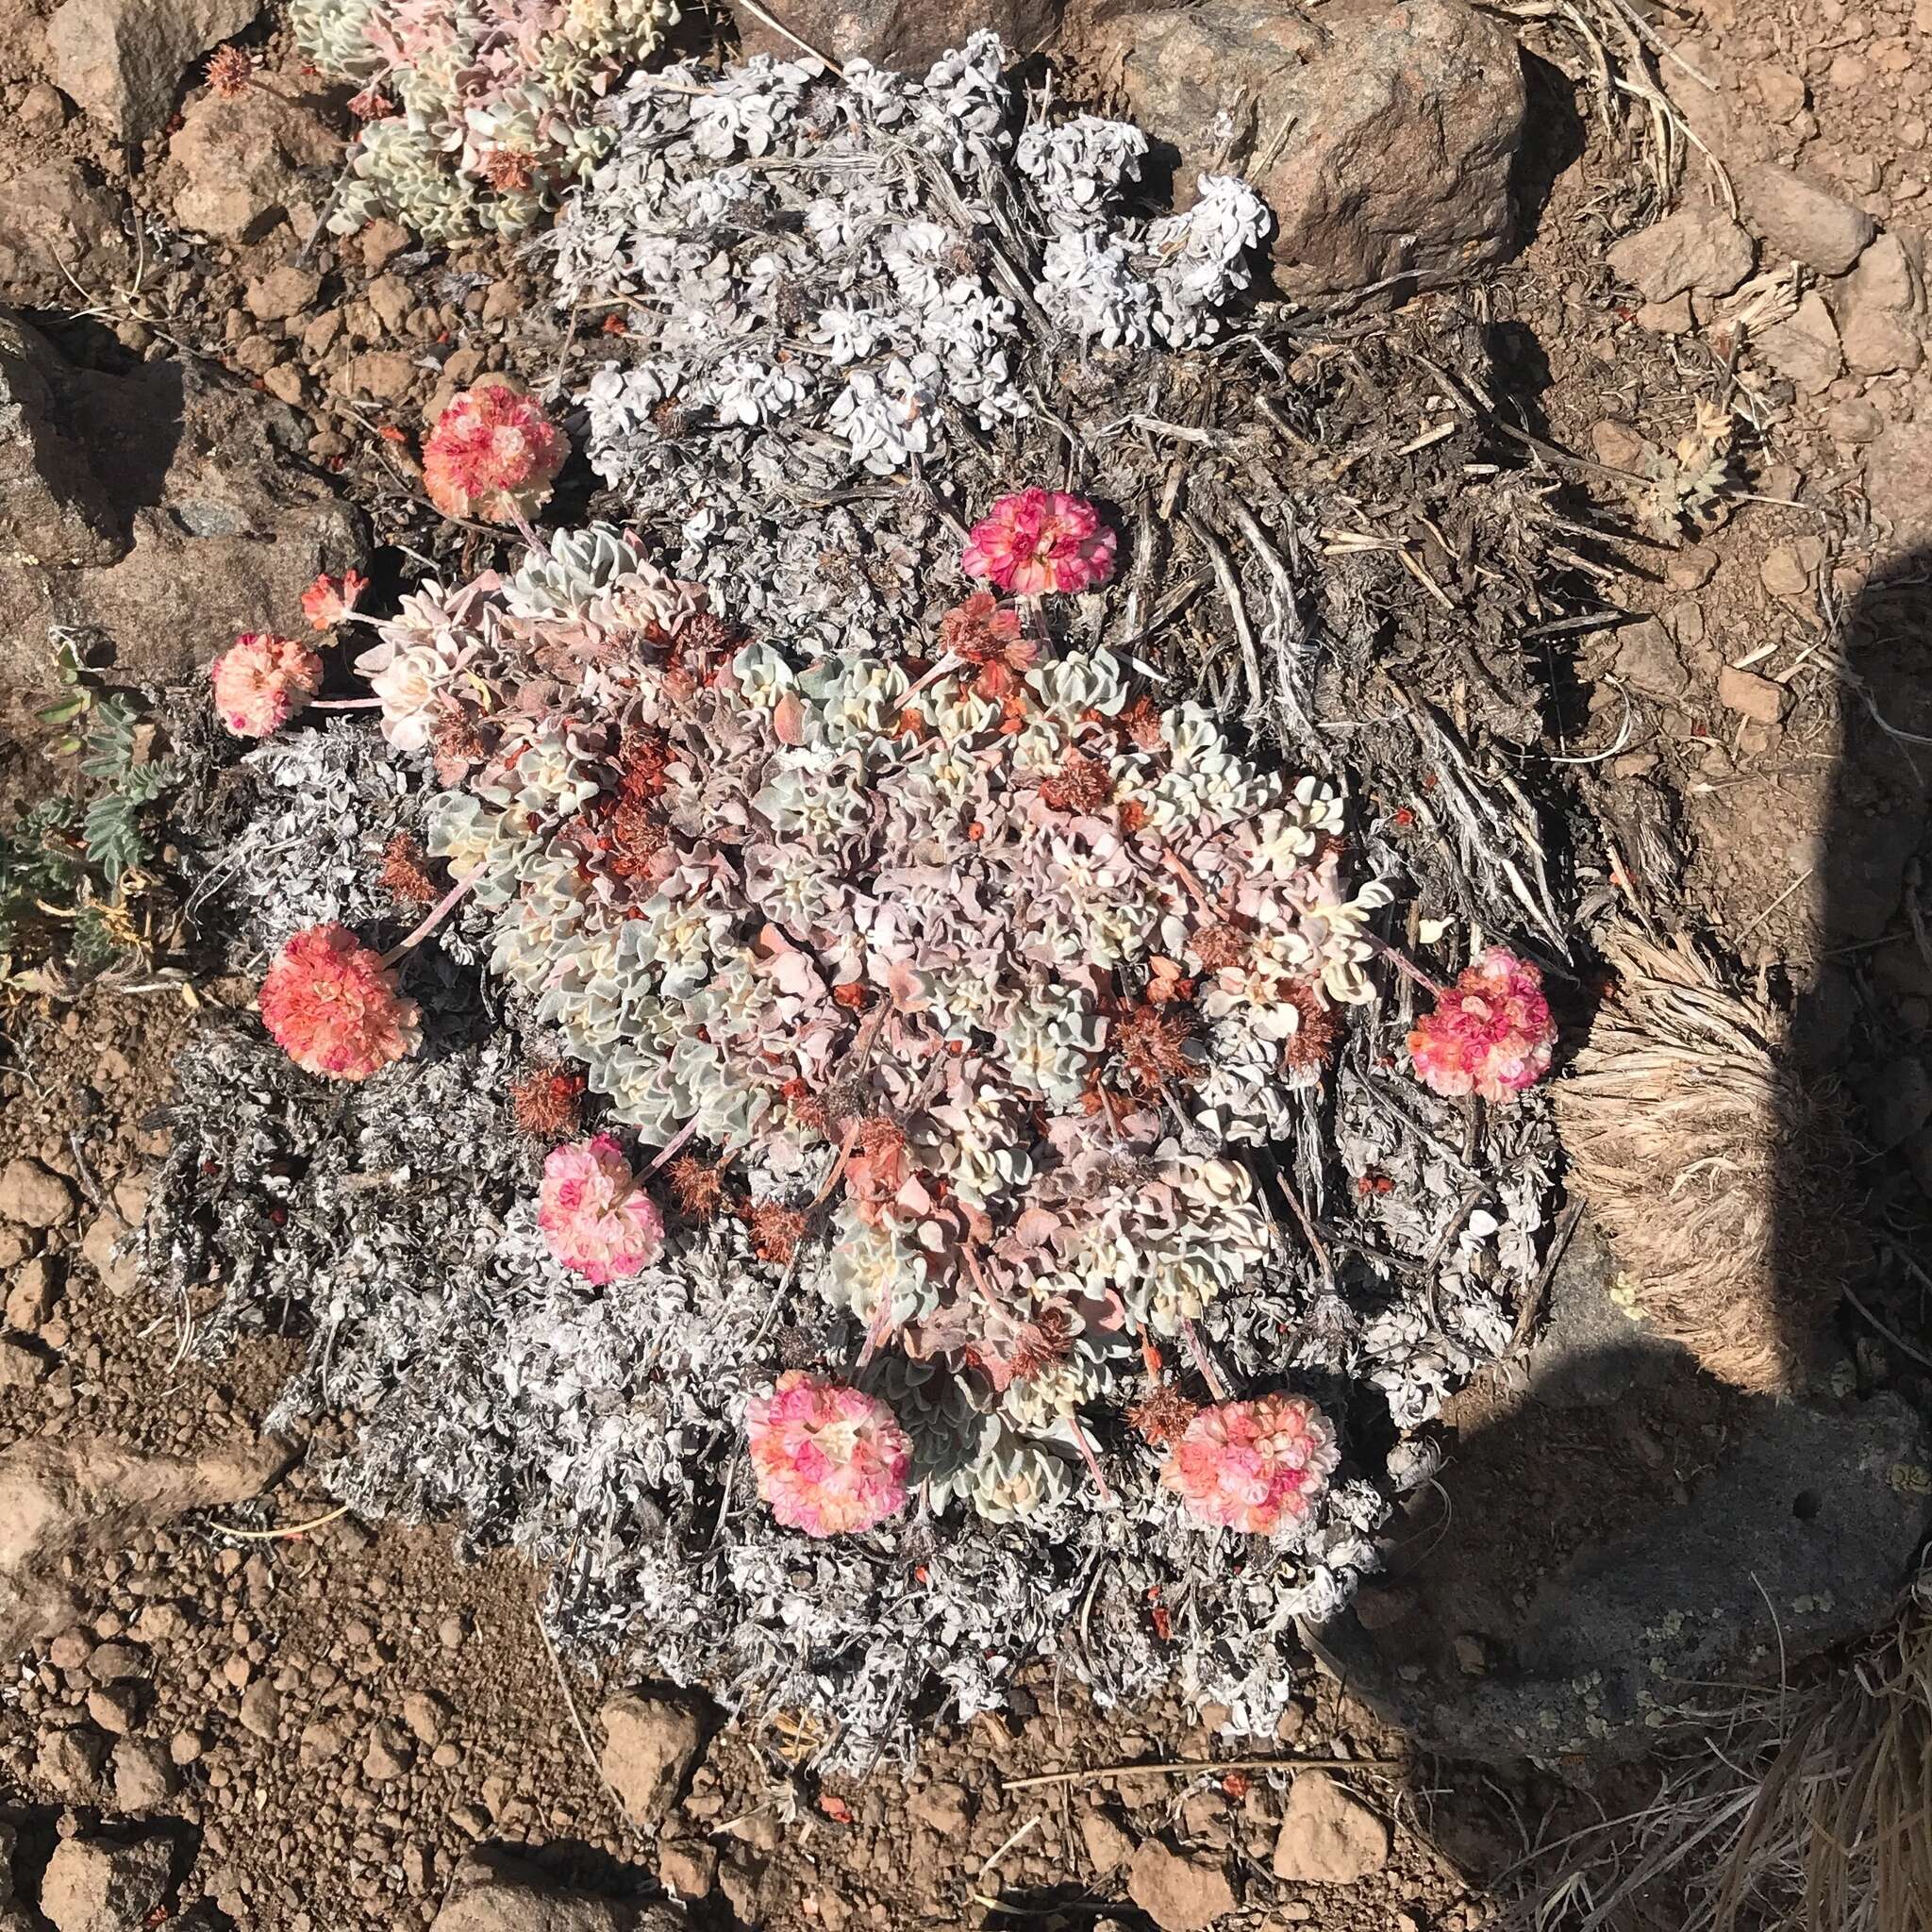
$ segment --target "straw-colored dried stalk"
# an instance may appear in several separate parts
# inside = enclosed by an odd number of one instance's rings
[[[1854,1253],[1844,1099],[1838,1083],[1799,1064],[1786,1018],[1765,1001],[1729,991],[1684,939],[1665,949],[1628,934],[1609,949],[1620,988],[1602,1008],[1570,1077],[1557,1083],[1555,1100],[1574,1191],[1588,1203],[1626,1275],[1637,1311],[1659,1332],[1684,1343],[1714,1375],[1748,1391],[1780,1391],[1801,1387],[1823,1321],[1837,1303]]]
[[[1652,1805],[1558,1842],[1554,1858],[1526,1861],[1534,1876],[1505,1923],[1553,1932],[1606,1932],[1667,1924],[1689,1932],[1920,1932],[1932,1928],[1932,1613],[1923,1574],[1897,1615],[1856,1654],[1813,1683],[1745,1691],[1725,1726],[1701,1748],[1674,1757]]]

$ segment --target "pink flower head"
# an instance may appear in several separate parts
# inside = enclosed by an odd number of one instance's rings
[[[362,1081],[384,1066],[414,1052],[420,1043],[418,1008],[396,991],[393,974],[376,954],[338,923],[300,930],[286,943],[263,980],[258,1003],[269,1033],[297,1065],[313,1074],[352,1081]]]
[[[663,1243],[663,1222],[658,1208],[635,1176],[614,1136],[603,1134],[557,1147],[546,1157],[540,1192],[539,1224],[554,1257],[563,1265],[597,1285],[634,1276],[658,1257]]]
[[[325,574],[320,574],[303,593],[300,600],[306,618],[316,631],[326,631],[348,619],[367,586],[367,578],[350,569],[339,580]]]
[[[273,734],[307,705],[320,687],[324,668],[320,658],[302,641],[268,633],[240,633],[231,648],[215,658],[210,667],[216,708],[224,725],[236,736],[260,739]]]
[[[1433,1091],[1452,1097],[1474,1092],[1491,1101],[1503,1101],[1535,1084],[1549,1069],[1556,1030],[1538,968],[1503,948],[1492,947],[1463,971],[1431,1013],[1420,1017],[1407,1040],[1418,1076]]]
[[[868,1530],[905,1507],[912,1445],[888,1405],[856,1389],[797,1369],[780,1375],[771,1395],[752,1398],[747,1408],[748,1445],[758,1492],[780,1523],[815,1537]]]
[[[1179,1493],[1199,1522],[1258,1535],[1269,1535],[1307,1516],[1340,1459],[1334,1431],[1319,1408],[1306,1398],[1275,1392],[1250,1401],[1224,1402],[1197,1411],[1180,1435],[1163,1473],[1163,1484]]]
[[[487,381],[456,395],[441,412],[424,445],[423,463],[424,485],[433,505],[446,514],[505,524],[526,518],[548,498],[551,484],[567,455],[568,441],[533,399],[508,382]]]
[[[1081,592],[1108,581],[1115,568],[1115,532],[1103,525],[1093,505],[1082,496],[1033,487],[996,500],[986,518],[974,526],[960,562],[967,575],[986,578],[1006,592],[1031,597],[1057,591]]]

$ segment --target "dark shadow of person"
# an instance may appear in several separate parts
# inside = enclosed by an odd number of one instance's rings
[[[1555,1271],[1526,1366],[1482,1377],[1447,1410],[1451,1455],[1440,1481],[1412,1503],[1386,1575],[1309,1642],[1350,1690],[1432,1752],[1490,1766],[1542,1765],[1584,1781],[1643,1757],[1690,1713],[1722,1714],[1743,1685],[1773,1685],[1886,1623],[1926,1535],[1932,1373],[1932,922],[1918,900],[1932,770],[1932,557],[1916,553],[1874,570],[1825,640],[1843,699],[1807,958],[1763,986],[1724,960],[1707,976],[1724,1000],[1697,1018],[1705,980],[1687,969],[1688,994],[1670,988],[1663,951],[1636,954],[1667,974],[1664,994],[1645,1004],[1627,976],[1613,980],[1569,1077],[1586,1085],[1608,1065],[1619,1113],[1558,1108],[1573,1180],[1605,1168],[1605,1148],[1580,1145],[1576,1122],[1653,1150],[1629,1199],[1589,1201]],[[1674,1247],[1703,1264],[1650,1321],[1643,1262]]]

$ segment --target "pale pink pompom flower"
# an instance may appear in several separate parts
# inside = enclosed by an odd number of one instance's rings
[[[320,657],[302,641],[270,633],[243,633],[209,665],[215,706],[224,726],[238,737],[263,738],[272,735],[309,703],[322,684],[323,665]]]
[[[658,1207],[639,1182],[614,1137],[603,1134],[557,1147],[546,1157],[540,1192],[539,1225],[554,1257],[565,1267],[599,1285],[634,1276],[658,1257],[663,1246],[663,1221]]]
[[[338,923],[300,930],[286,943],[266,974],[258,994],[259,1010],[269,1033],[299,1067],[320,1075],[350,1081],[362,1081],[384,1066],[412,1054],[421,1042],[416,1004],[397,992],[393,973],[377,954]]]
[[[1114,574],[1116,533],[1103,524],[1094,506],[1084,497],[1033,486],[997,500],[983,520],[974,526],[960,562],[967,575],[983,578],[1013,595],[1034,597],[1058,591],[1081,592],[1106,583]]]
[[[1197,1410],[1176,1441],[1162,1477],[1164,1485],[1181,1495],[1191,1514],[1202,1523],[1257,1535],[1271,1535],[1306,1518],[1319,1500],[1340,1458],[1334,1430],[1319,1408],[1306,1398],[1276,1392],[1247,1401],[1225,1402]]]
[[[899,1511],[907,1503],[912,1447],[905,1431],[887,1404],[855,1388],[796,1369],[780,1375],[771,1395],[752,1398],[747,1407],[748,1447],[759,1495],[781,1524],[819,1537],[867,1530]]]
[[[1494,946],[1465,969],[1431,1012],[1419,1018],[1407,1041],[1419,1078],[1435,1091],[1453,1097],[1474,1092],[1491,1101],[1505,1101],[1538,1082],[1549,1069],[1557,1032],[1537,967],[1506,949]]]
[[[490,380],[456,395],[441,411],[423,448],[423,474],[425,491],[435,507],[448,515],[502,523],[525,522],[544,502],[568,452],[568,441],[534,400],[509,383]]]

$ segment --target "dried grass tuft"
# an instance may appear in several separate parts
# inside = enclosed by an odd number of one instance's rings
[[[1791,1051],[1787,1019],[1767,1002],[1729,991],[1685,940],[1667,949],[1629,934],[1614,941],[1609,956],[1621,982],[1555,1097],[1574,1191],[1587,1201],[1628,1277],[1637,1311],[1659,1332],[1684,1343],[1714,1375],[1747,1391],[1786,1391],[1802,1386],[1821,1324],[1840,1297],[1852,1250],[1844,1096],[1835,1080],[1804,1070]]]
[[[1510,1919],[1546,1932],[1590,1932],[1669,1923],[1686,1932],[1927,1932],[1932,1917],[1932,1581],[1923,1574],[1898,1615],[1856,1656],[1807,1688],[1748,1693],[1724,1731],[1675,1764],[1652,1806],[1552,1845],[1556,1858],[1529,1860],[1539,1874]]]

